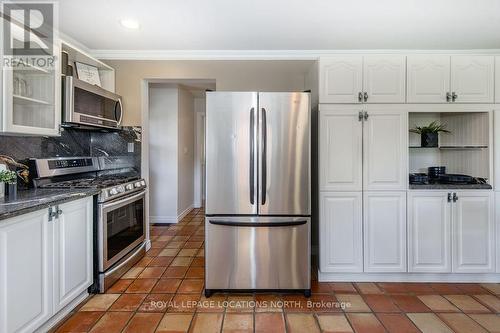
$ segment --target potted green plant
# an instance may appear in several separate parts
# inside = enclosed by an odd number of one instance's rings
[[[432,121],[429,125],[425,126],[417,126],[409,130],[410,132],[420,134],[421,136],[421,147],[438,147],[438,140],[439,132],[445,133],[449,133],[451,132],[445,129],[446,125],[440,124],[436,121]]]
[[[2,170],[1,172],[0,170],[0,198],[2,198],[5,194],[5,189],[8,189],[8,193],[11,194],[11,192],[15,191],[15,190],[17,175],[15,171],[6,170]]]

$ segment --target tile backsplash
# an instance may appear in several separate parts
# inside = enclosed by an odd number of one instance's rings
[[[62,132],[60,137],[9,136],[4,135],[0,135],[0,154],[11,156],[17,161],[21,161],[31,158],[67,157],[80,156],[134,156],[135,168],[140,173],[141,141],[141,127],[123,127],[122,131],[94,131],[65,128]]]

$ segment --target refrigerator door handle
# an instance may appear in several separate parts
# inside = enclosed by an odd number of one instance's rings
[[[249,177],[250,199],[250,204],[254,206],[255,188],[255,184],[254,175],[255,173],[254,167],[255,142],[254,144],[255,137],[254,139],[255,134],[254,113],[255,110],[253,106],[250,111],[250,160]]]
[[[266,190],[267,184],[266,186],[267,178],[267,131],[266,116],[266,112],[265,108],[262,108],[262,142],[261,171],[262,174],[261,179],[261,185],[262,191],[261,195],[262,199],[262,205],[265,205],[266,201]]]
[[[294,221],[272,222],[237,222],[222,220],[209,220],[209,223],[215,225],[229,226],[240,227],[278,227],[305,225],[308,222],[305,220]]]

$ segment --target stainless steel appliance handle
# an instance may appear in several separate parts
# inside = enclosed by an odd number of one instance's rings
[[[240,227],[277,227],[292,226],[303,225],[308,222],[305,220],[281,222],[240,222],[217,220],[209,220],[209,223],[215,225],[229,226]]]
[[[114,201],[109,202],[107,203],[103,203],[101,208],[104,210],[118,206],[123,206],[128,204],[134,201],[145,194],[145,189],[137,194],[136,194],[129,197],[123,197]]]
[[[123,107],[121,99],[122,98],[118,99],[117,104],[121,105],[120,106],[120,117],[118,121],[117,122],[117,126],[120,126],[122,122],[123,116]],[[115,118],[116,116],[116,104],[115,106]]]
[[[254,195],[255,197],[254,189],[255,185],[254,174],[254,153],[255,149],[254,142],[255,130],[254,125],[254,112],[256,110],[252,107],[250,111],[250,164],[249,173],[250,195],[250,201],[251,205],[254,205]]]
[[[261,183],[262,191],[261,195],[262,197],[262,205],[265,205],[266,201],[267,171],[267,131],[266,116],[266,112],[265,108],[262,108],[262,155],[261,159],[262,171]]]

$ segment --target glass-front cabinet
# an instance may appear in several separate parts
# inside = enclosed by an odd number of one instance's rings
[[[2,81],[0,85],[2,92],[0,127],[0,134],[10,134],[60,136],[61,110],[61,98],[60,41],[54,36],[53,48],[51,53],[55,56],[47,55],[12,55],[5,51],[4,45],[0,45],[2,66]],[[11,25],[10,42],[13,47],[22,46],[26,37],[23,29]],[[32,34],[29,34],[31,47],[45,45]],[[3,38],[3,23],[0,28]]]

